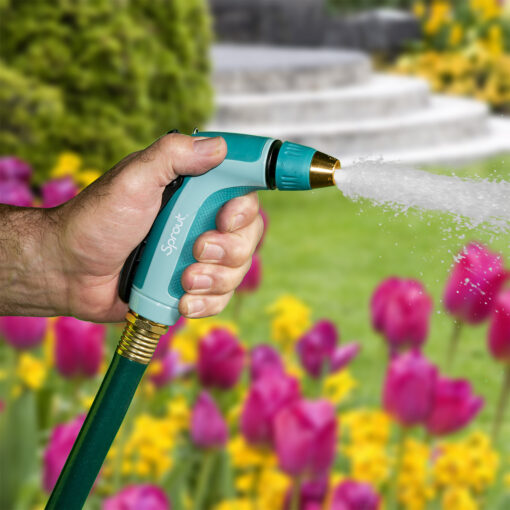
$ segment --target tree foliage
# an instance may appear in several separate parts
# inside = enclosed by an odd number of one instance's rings
[[[212,95],[209,83],[209,63],[207,51],[211,38],[209,19],[205,0],[54,0],[28,0],[18,1],[1,0],[0,6],[1,31],[0,64],[0,153],[18,155],[37,165],[48,166],[48,156],[63,150],[72,150],[82,154],[87,163],[104,168],[131,151],[140,148],[173,127],[186,132],[205,121],[211,109]]]

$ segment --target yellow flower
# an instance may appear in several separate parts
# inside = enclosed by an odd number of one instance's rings
[[[429,17],[426,21],[424,26],[424,30],[427,35],[432,36],[436,34],[444,25],[450,18],[451,13],[451,9],[449,3],[444,0],[435,0],[432,4]]]
[[[214,510],[254,510],[254,506],[250,499],[246,498],[237,498],[239,499],[226,500],[218,504],[214,507]]]
[[[375,443],[361,443],[356,445],[345,447],[345,455],[350,459],[351,469],[351,477],[356,480],[370,483],[376,487],[380,486],[388,479],[390,472],[390,468],[391,462],[385,448]]]
[[[449,37],[449,44],[452,46],[457,46],[462,40],[462,39],[464,32],[462,26],[458,23],[454,23],[454,24],[451,29]]]
[[[253,446],[247,443],[241,435],[237,435],[228,442],[227,449],[232,461],[233,465],[238,468],[250,468],[260,466],[272,466],[276,465],[276,459],[273,452],[267,448]]]
[[[52,367],[54,364],[55,339],[54,326],[56,320],[58,320],[54,317],[48,319],[48,327],[45,336],[43,340],[43,356],[47,367]]]
[[[126,476],[133,475],[144,478],[160,479],[172,468],[172,451],[177,441],[180,428],[173,419],[166,416],[159,418],[144,413],[139,415],[135,418],[133,429],[124,446],[122,462],[122,474]],[[109,464],[114,466],[119,453],[115,445],[108,457]],[[112,471],[111,467],[107,473]]]
[[[99,178],[102,174],[99,170],[93,169],[85,169],[80,171],[75,175],[75,179],[82,189],[86,187]]]
[[[475,500],[470,493],[468,489],[461,487],[451,487],[446,490],[442,499],[442,510],[478,510],[479,507]]]
[[[498,0],[470,0],[470,7],[473,12],[481,18],[482,21],[485,22],[495,18],[499,17],[501,13],[501,7]]]
[[[428,467],[430,455],[429,447],[425,444],[413,439],[407,439],[404,445],[404,450],[400,470],[397,476],[398,490],[398,496],[400,503],[408,510],[420,510],[426,508],[428,502],[432,500],[435,492],[430,482]]]
[[[348,399],[353,390],[357,385],[357,381],[352,376],[348,370],[341,370],[343,371],[328,375],[324,380],[324,389],[323,393],[325,398],[329,400],[335,406]]]
[[[351,443],[355,445],[362,444],[371,444],[384,445],[389,441],[391,420],[388,414],[381,410],[359,409],[343,414],[341,419],[342,425],[346,428],[350,438]]]
[[[502,27],[499,25],[493,24],[489,29],[488,33],[487,44],[488,51],[493,55],[501,55],[504,50],[504,45]]]
[[[190,409],[188,403],[184,397],[180,396],[173,398],[167,405],[167,415],[168,419],[172,421],[178,429],[185,430],[189,429],[190,417]]]
[[[81,400],[81,406],[86,410],[90,409],[91,406],[94,400],[94,396],[90,395],[88,396],[82,396],[80,400]]]
[[[53,178],[58,178],[68,176],[74,176],[78,171],[82,165],[82,161],[81,157],[76,154],[72,152],[64,152],[60,154],[60,155],[54,168],[51,170],[50,175]]]
[[[433,471],[435,482],[438,487],[460,486],[468,488],[480,494],[495,482],[499,466],[499,454],[493,449],[489,437],[481,432],[475,432],[463,440],[439,445],[439,455],[434,464]]]
[[[268,313],[273,316],[271,327],[271,334],[274,341],[280,344],[285,348],[291,348],[293,343],[310,327],[310,308],[300,300],[290,295],[285,295],[281,297],[268,308]]]
[[[40,360],[25,352],[20,355],[20,356],[17,368],[17,374],[25,386],[33,390],[36,390],[40,389],[44,382],[47,373],[47,369],[44,363]]]
[[[283,508],[285,497],[291,483],[291,479],[279,470],[272,468],[264,468],[260,475],[258,487],[258,509],[279,510]]]
[[[423,18],[426,12],[426,7],[424,3],[425,2],[420,1],[413,3],[413,12],[417,18]]]

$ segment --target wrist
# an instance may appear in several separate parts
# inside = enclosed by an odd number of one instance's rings
[[[7,315],[48,316],[66,314],[66,278],[58,251],[58,231],[52,210],[33,208],[18,208],[3,206],[1,215],[3,223],[0,227],[1,242],[0,283],[0,314]]]

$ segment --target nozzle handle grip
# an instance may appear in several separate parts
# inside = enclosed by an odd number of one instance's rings
[[[185,177],[182,183],[158,215],[147,238],[134,278],[130,294],[129,305],[131,310],[152,321],[166,325],[173,325],[179,318],[178,303],[184,292],[181,282],[182,274],[185,268],[197,261],[193,255],[193,246],[200,235],[205,232],[216,228],[216,216],[221,207],[231,199],[256,190],[267,189],[266,178],[266,163],[269,151],[275,139],[228,133],[202,132],[196,136],[223,136],[227,143],[228,152],[225,160],[221,164],[202,175],[193,177]]]

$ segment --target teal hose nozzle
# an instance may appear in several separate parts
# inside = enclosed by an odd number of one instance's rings
[[[221,164],[202,175],[194,177],[179,177],[167,186],[163,194],[160,211],[148,235],[126,260],[119,281],[119,295],[129,306],[126,326],[110,366],[46,507],[46,510],[81,510],[126,413],[141,378],[162,334],[179,319],[179,302],[184,293],[181,283],[182,272],[196,261],[193,255],[193,245],[201,234],[216,227],[216,216],[220,208],[230,199],[259,190],[307,190],[334,185],[334,172],[340,168],[340,162],[335,158],[302,145],[270,138],[223,132],[195,132],[192,136],[209,137],[223,136],[227,144],[227,156]]]

